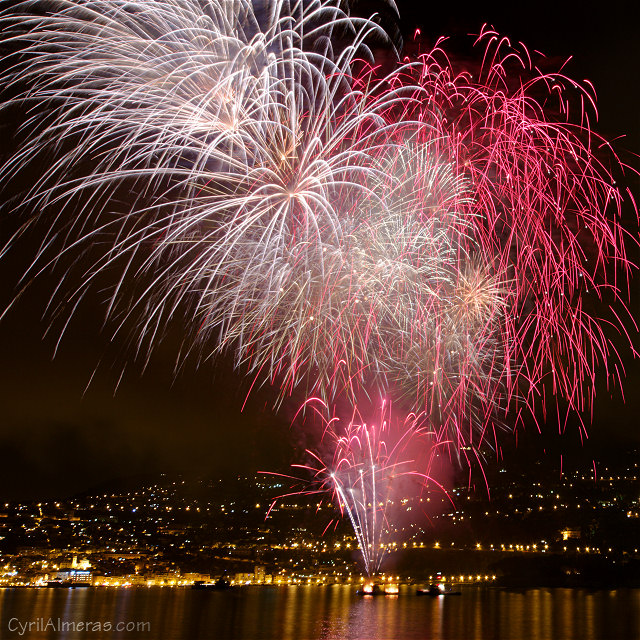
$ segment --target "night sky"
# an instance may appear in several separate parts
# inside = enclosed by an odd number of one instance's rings
[[[253,394],[241,412],[248,386],[226,360],[196,366],[194,361],[185,363],[183,371],[173,374],[179,329],[154,353],[145,373],[123,344],[109,343],[110,331],[102,329],[105,309],[99,296],[85,301],[52,359],[58,334],[43,336],[49,323],[43,315],[50,292],[58,281],[56,276],[44,275],[28,288],[0,324],[0,456],[0,497],[43,498],[82,490],[111,479],[135,474],[179,471],[215,475],[260,469],[280,469],[294,457],[293,446],[303,446],[289,426],[293,405],[277,412],[273,408],[274,393],[267,388]],[[426,45],[441,35],[452,35],[449,51],[466,55],[465,33],[477,33],[484,22],[491,24],[501,33],[560,61],[573,56],[565,72],[575,79],[589,78],[599,95],[600,124],[595,128],[609,139],[627,134],[617,148],[640,151],[640,100],[638,82],[640,46],[632,2],[606,2],[589,11],[584,3],[495,3],[423,2],[401,3],[402,31],[408,35],[420,26]],[[596,401],[594,423],[589,431],[595,443],[627,449],[640,441],[639,417],[640,413],[640,365],[627,354],[626,405],[617,391],[611,400],[603,392]],[[17,283],[36,245],[37,237],[25,238],[0,260],[1,308],[9,304],[15,295]],[[9,219],[6,205],[0,200],[2,245],[15,228],[15,220]],[[631,307],[636,318],[640,319],[640,277],[634,278]],[[1,144],[9,150],[14,122],[4,122],[0,128]],[[573,450],[578,440],[575,430],[560,445]],[[629,180],[637,198],[640,194],[638,179]],[[126,370],[118,391],[113,394],[124,366]],[[590,461],[593,447],[586,447],[584,454]],[[523,444],[519,454],[528,455]]]

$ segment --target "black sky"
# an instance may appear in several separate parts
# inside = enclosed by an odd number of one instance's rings
[[[173,372],[175,354],[169,342],[155,353],[146,372],[117,346],[109,344],[109,334],[100,330],[105,310],[98,298],[86,302],[52,360],[56,336],[43,337],[47,324],[42,317],[49,292],[56,283],[55,277],[45,275],[30,288],[0,324],[0,457],[0,497],[45,497],[77,491],[111,478],[144,472],[190,470],[199,473],[241,472],[258,468],[281,468],[290,459],[294,435],[289,429],[290,414],[272,410],[273,394],[266,390],[253,394],[242,413],[247,386],[226,362],[197,368],[191,363],[176,377]],[[585,2],[492,3],[426,2],[402,2],[402,28],[407,37],[419,26],[427,43],[444,34],[452,37],[449,50],[466,56],[466,34],[478,32],[484,22],[492,25],[503,34],[559,61],[574,56],[565,73],[579,80],[587,78],[595,85],[599,98],[600,120],[597,130],[610,139],[626,134],[619,147],[640,151],[640,101],[637,70],[640,66],[640,44],[633,2],[606,2],[588,10]],[[611,400],[604,393],[596,400],[594,424],[589,431],[596,442],[626,448],[640,439],[640,366],[627,356],[626,405],[617,393]],[[15,286],[35,244],[28,239],[0,261],[1,306],[8,304],[15,293]],[[3,245],[14,226],[4,205],[0,218]],[[636,318],[640,318],[639,277],[633,282],[632,307]],[[5,123],[0,144],[9,147],[11,123]],[[116,395],[114,389],[123,366],[128,367]],[[571,448],[578,437],[571,437],[566,444]],[[631,183],[638,197],[638,180]]]

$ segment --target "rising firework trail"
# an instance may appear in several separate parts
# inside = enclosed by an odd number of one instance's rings
[[[446,489],[430,475],[443,443],[435,440],[436,435],[429,427],[424,415],[409,414],[401,421],[393,415],[389,403],[382,402],[377,420],[366,423],[355,411],[349,420],[342,421],[337,415],[326,421],[327,406],[316,397],[306,403],[323,422],[322,443],[317,451],[306,451],[311,461],[305,465],[293,465],[297,471],[304,471],[306,477],[282,476],[302,487],[274,499],[271,509],[281,500],[294,496],[330,495],[343,517],[348,518],[360,549],[367,576],[373,576],[380,571],[382,562],[392,543],[398,518],[406,504],[434,489],[446,495]]]

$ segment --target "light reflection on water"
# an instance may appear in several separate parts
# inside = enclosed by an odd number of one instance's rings
[[[126,638],[132,640],[196,640],[203,638],[238,640],[252,639],[303,640],[407,640],[411,639],[446,640],[634,640],[640,638],[640,590],[594,591],[575,589],[538,589],[511,591],[494,588],[468,588],[460,597],[436,598],[415,596],[412,588],[404,587],[398,597],[357,597],[352,587],[333,586],[329,587],[249,587],[222,592],[181,589],[0,589],[0,638],[61,639],[65,640]],[[7,627],[12,618],[24,623],[38,619],[49,621],[150,622],[150,631],[111,632],[31,631],[21,636]]]

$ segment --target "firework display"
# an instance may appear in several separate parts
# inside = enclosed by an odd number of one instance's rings
[[[387,37],[375,21],[353,17],[334,0],[253,4],[248,0],[55,0],[45,3],[1,3],[2,40],[11,62],[1,77],[9,94],[1,108],[27,108],[20,147],[0,169],[5,181],[36,165],[45,169],[17,204],[34,214],[21,229],[44,228],[42,245],[26,277],[59,263],[68,265],[55,301],[64,317],[92,290],[112,280],[105,311],[119,333],[133,326],[138,351],[152,350],[176,315],[185,318],[187,351],[198,350],[203,360],[224,351],[233,353],[237,367],[255,383],[274,385],[277,405],[289,397],[320,397],[333,447],[332,462],[313,471],[354,525],[368,572],[379,569],[387,520],[383,508],[397,476],[429,474],[400,453],[422,441],[428,424],[429,451],[446,446],[454,457],[497,445],[498,430],[546,407],[549,392],[566,402],[569,410],[582,412],[592,404],[597,369],[618,382],[623,370],[599,310],[624,301],[630,270],[620,216],[624,193],[613,176],[625,168],[589,125],[596,106],[593,91],[560,74],[541,73],[529,53],[485,28],[476,43],[483,59],[476,74],[457,70],[440,44],[380,77],[368,42]],[[354,418],[338,428],[330,416],[336,403],[377,405],[380,398],[391,398],[408,416],[405,428],[389,440],[384,405],[377,430]],[[615,311],[611,327],[628,338]]]
[[[306,402],[318,416],[322,424],[321,452],[307,451],[310,461],[308,465],[293,465],[298,472],[304,472],[304,477],[280,476],[293,483],[298,483],[303,488],[278,497],[272,505],[289,496],[331,495],[342,514],[351,524],[362,555],[366,573],[370,576],[377,573],[388,550],[389,539],[402,507],[410,497],[420,494],[426,495],[432,488],[444,492],[444,488],[430,474],[439,449],[449,444],[438,440],[435,433],[430,429],[424,415],[409,414],[401,421],[394,419],[390,406],[383,402],[376,420],[366,423],[355,409],[343,426],[337,415],[326,421],[327,405],[315,397]]]
[[[544,406],[545,376],[553,393],[566,399],[571,410],[585,411],[595,393],[594,374],[599,365],[620,382],[622,364],[601,327],[604,323],[592,300],[624,303],[631,267],[625,253],[625,231],[619,222],[623,195],[596,149],[606,148],[605,161],[621,168],[607,143],[590,130],[588,105],[596,106],[593,92],[561,74],[540,74],[524,45],[517,50],[491,30],[483,30],[476,43],[483,48],[483,63],[475,79],[468,73],[456,73],[439,46],[398,72],[398,83],[413,77],[422,89],[416,96],[418,115],[432,124],[449,147],[447,156],[455,161],[457,170],[472,184],[472,198],[467,202],[466,217],[474,221],[474,237],[492,259],[497,273],[505,274],[508,308],[499,327],[504,367],[491,370],[504,378],[502,388],[509,397],[521,392],[521,404],[529,410],[539,401]],[[474,304],[488,304],[475,290],[469,292]],[[519,70],[527,80],[515,82]]]

